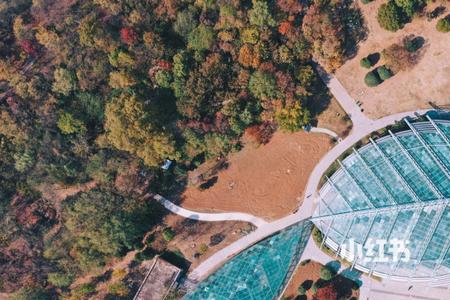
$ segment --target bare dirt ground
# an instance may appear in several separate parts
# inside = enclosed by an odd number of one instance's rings
[[[366,5],[359,4],[365,19],[369,32],[367,39],[359,45],[358,54],[337,70],[336,76],[345,87],[351,96],[363,103],[362,108],[371,118],[377,118],[399,112],[431,107],[429,101],[433,102],[437,105],[450,105],[450,60],[448,56],[450,49],[450,34],[438,32],[435,27],[438,20],[450,12],[450,2],[438,1],[427,6],[426,11],[431,11],[440,4],[447,8],[444,14],[428,23],[426,17],[416,17],[402,29],[395,32],[390,32],[380,28],[376,18],[378,8],[385,0],[376,0]],[[364,77],[368,70],[359,66],[361,58],[375,52],[380,52],[385,48],[394,43],[400,42],[402,38],[411,34],[425,38],[424,54],[418,64],[411,70],[400,72],[376,87],[372,88],[367,87],[364,82]],[[377,66],[382,65],[384,60],[380,59]]]
[[[276,219],[291,213],[297,209],[303,196],[302,194],[310,173],[321,158],[332,147],[330,138],[326,135],[302,132],[290,133],[276,132],[269,143],[258,147],[248,144],[240,151],[231,155],[229,159],[229,165],[227,169],[219,172],[217,182],[211,187],[202,191],[196,187],[188,187],[181,198],[181,205],[186,208],[199,211],[214,212],[232,211],[249,213],[270,220]]]
[[[316,282],[320,277],[320,270],[323,265],[320,263],[314,261],[310,261],[304,265],[299,265],[291,279],[283,295],[283,299],[296,299],[298,292],[298,287],[306,281]],[[338,275],[336,279],[333,279],[335,288],[343,287],[349,284],[350,282],[341,276]],[[306,293],[307,298],[303,298],[306,300],[309,299],[314,299],[311,289],[308,289]],[[356,297],[356,300],[359,295],[359,291],[352,291],[352,297]],[[320,300],[334,300],[332,299],[317,299]]]
[[[347,136],[350,132],[352,127],[352,123],[350,119],[346,113],[334,97],[332,96],[327,108],[318,114],[316,118],[318,123],[315,126],[329,129],[333,131],[343,138]]]
[[[185,258],[191,262],[190,268],[191,270],[216,252],[234,242],[253,230],[252,224],[244,222],[200,222],[193,220],[186,219],[176,215],[170,214],[165,219],[165,223],[176,231],[176,236],[168,245],[168,249],[181,252]],[[211,237],[215,235],[224,238],[217,245],[211,244]],[[194,254],[200,254],[198,257]]]

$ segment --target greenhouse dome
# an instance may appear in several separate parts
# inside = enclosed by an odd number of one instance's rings
[[[337,161],[337,170],[325,182],[319,192],[319,203],[314,213],[312,220],[324,236],[323,244],[352,263],[353,267],[373,275],[400,280],[423,281],[434,281],[446,279],[450,274],[450,240],[449,236],[450,226],[450,121],[434,120],[427,116],[427,120],[414,122],[406,120],[407,129],[396,132],[388,131],[388,134],[376,140],[372,140],[359,149],[350,149],[351,153],[341,161]],[[400,241],[406,246],[399,251],[395,244]],[[364,249],[363,253],[358,252],[358,247]]]

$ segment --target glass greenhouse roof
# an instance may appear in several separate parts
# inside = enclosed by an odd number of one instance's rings
[[[427,119],[429,121],[412,123],[404,120],[410,129],[395,134],[391,132],[386,136],[370,143],[356,150],[342,161],[338,170],[328,179],[319,192],[320,201],[312,219],[315,224],[325,235],[325,244],[353,263],[358,269],[384,277],[418,280],[432,280],[450,275],[450,206],[450,121]],[[352,239],[355,244],[367,249],[375,240],[387,240],[386,244],[377,244],[372,248],[376,254],[384,254],[388,261],[375,261],[363,255],[348,252]],[[391,247],[396,239],[407,242],[406,249],[396,253],[405,260],[395,260]],[[407,251],[411,259],[406,261]]]
[[[230,260],[213,274],[208,277],[198,285],[194,291],[186,295],[185,299],[192,300],[228,300],[237,299],[241,300],[264,299],[276,299],[283,289],[295,268],[300,258],[310,236],[312,223],[307,220],[298,223],[287,228],[272,236],[265,239],[245,250]]]

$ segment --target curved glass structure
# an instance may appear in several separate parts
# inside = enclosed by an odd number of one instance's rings
[[[393,134],[391,131],[387,136],[371,142],[353,152],[342,161],[338,161],[340,167],[322,187],[319,193],[320,201],[312,220],[325,236],[324,243],[352,263],[358,269],[383,277],[389,277],[400,280],[428,281],[446,278],[450,273],[450,206],[450,121],[434,120],[427,116],[428,122],[415,122],[405,121],[410,129]]]
[[[245,250],[230,260],[213,274],[208,277],[198,285],[194,291],[186,295],[184,299],[195,300],[202,300],[211,299],[218,300],[233,300],[276,299],[282,291],[299,261],[310,235],[312,222],[305,220],[289,227],[272,236],[265,239]]]

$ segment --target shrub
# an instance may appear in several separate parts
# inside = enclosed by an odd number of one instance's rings
[[[364,4],[367,4],[373,1],[374,0],[362,0],[360,1]]]
[[[76,298],[77,299],[86,297],[94,293],[96,289],[95,285],[91,283],[87,283],[79,286],[73,290],[72,291],[72,296]]]
[[[378,76],[379,75],[372,71],[367,73],[364,80],[367,86],[372,87],[374,87],[378,85],[382,82]]]
[[[199,250],[200,254],[205,254],[207,252],[208,248],[208,247],[207,245],[203,243],[203,245],[202,243],[199,247]]]
[[[306,290],[301,284],[298,288],[298,290],[297,290],[299,295],[305,295],[306,291]]]
[[[170,228],[166,228],[166,230],[165,228],[163,232],[162,235],[163,233],[163,238],[168,242],[172,240],[175,236],[175,235],[174,231]]]
[[[311,291],[314,296],[316,294],[319,287],[317,282],[314,282],[312,286],[311,287]]]
[[[326,266],[323,266],[320,270],[320,278],[326,281],[327,281],[331,280],[334,276],[335,274],[331,269]]]
[[[418,37],[408,36],[403,41],[405,49],[409,52],[415,52],[419,50],[422,46],[424,42],[424,40],[422,37]]]
[[[368,57],[365,57],[360,60],[360,65],[361,67],[369,69],[371,66],[372,68],[372,64]]]
[[[72,275],[63,273],[49,273],[48,276],[48,282],[57,287],[62,288],[68,287],[73,281],[73,279],[74,279]]]
[[[122,282],[115,282],[117,283],[113,283],[108,286],[108,292],[109,294],[121,297],[126,297],[129,293],[130,292],[127,286]]]
[[[393,0],[391,0],[386,3],[382,4],[379,9],[377,15],[377,19],[380,26],[385,29],[389,31],[396,31],[401,28],[403,24],[403,20],[400,8],[397,6]]]
[[[441,32],[445,33],[450,31],[450,15],[449,15],[444,18],[440,19],[437,23],[436,28],[439,32]]]
[[[391,71],[386,66],[382,66],[378,68],[377,67],[377,72],[380,79],[384,81],[385,80],[389,79],[393,75]]]

